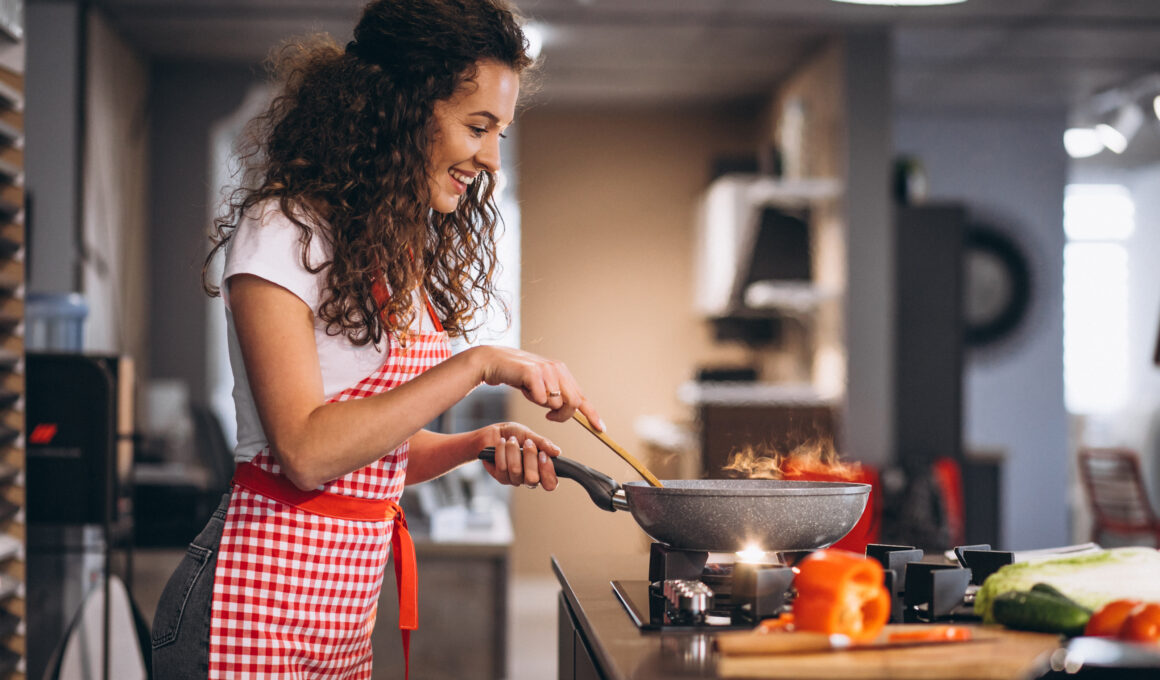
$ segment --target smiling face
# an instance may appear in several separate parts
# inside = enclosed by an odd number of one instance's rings
[[[511,68],[492,61],[483,61],[478,64],[476,76],[463,84],[451,98],[436,102],[434,108],[435,127],[430,150],[428,171],[431,209],[441,213],[455,212],[461,198],[481,171],[498,172],[500,165],[499,139],[501,134],[513,120],[519,87],[518,75]]]

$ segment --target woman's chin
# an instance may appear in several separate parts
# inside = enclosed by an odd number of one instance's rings
[[[436,212],[443,214],[449,214],[455,212],[459,205],[460,201],[458,196],[441,195],[432,202],[431,209]]]

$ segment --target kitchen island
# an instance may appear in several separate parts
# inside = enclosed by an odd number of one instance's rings
[[[732,657],[722,660],[713,650],[714,633],[639,631],[610,586],[611,579],[639,579],[649,571],[647,555],[616,555],[597,555],[568,559],[552,558],[552,567],[560,583],[559,608],[559,680],[663,680],[673,678],[761,678],[784,677],[841,678],[1031,678],[1046,670],[1046,656],[1056,644],[1053,636],[992,629],[997,638],[956,644],[869,651],[835,652],[774,657]]]

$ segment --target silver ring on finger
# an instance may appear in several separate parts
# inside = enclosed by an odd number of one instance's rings
[[[549,398],[555,398],[562,397],[562,392],[557,390],[558,391],[549,391],[547,394]]]

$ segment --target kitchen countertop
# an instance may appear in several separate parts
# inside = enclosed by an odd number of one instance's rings
[[[684,678],[716,678],[711,668],[702,668],[696,650],[704,649],[710,636],[694,634],[640,633],[611,588],[610,581],[615,578],[636,579],[646,577],[648,569],[648,555],[596,555],[566,560],[553,556],[552,565],[564,595],[589,643],[593,657],[607,680],[667,680],[677,676]]]
[[[612,579],[641,579],[647,572],[648,556],[617,554],[563,559],[553,556],[552,565],[564,596],[587,642],[591,656],[606,680],[666,680],[671,678],[780,677],[794,664],[790,677],[879,677],[874,670],[882,671],[882,677],[931,677],[1012,678],[1035,674],[1037,658],[1057,645],[1058,637],[988,628],[1001,641],[960,643],[971,648],[945,645],[885,651],[830,652],[823,654],[795,655],[795,659],[775,662],[767,657],[730,657],[730,664],[719,664],[713,645],[713,634],[641,632],[631,620],[609,585]],[[985,664],[979,664],[980,655],[990,660]]]

